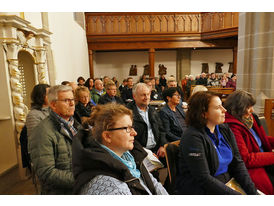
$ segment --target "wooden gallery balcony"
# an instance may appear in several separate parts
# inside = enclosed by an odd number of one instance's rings
[[[224,12],[220,13],[216,12],[205,13],[197,12],[184,12],[180,13],[162,12],[161,13],[155,12],[149,13],[139,12],[135,13],[131,12],[122,12],[116,13],[112,12],[96,13],[89,13],[85,13],[86,23],[86,30],[88,45],[90,56],[90,60],[91,74],[93,69],[92,62],[92,55],[93,51],[104,50],[148,50],[151,56],[150,60],[153,56],[153,52],[157,49],[188,48],[232,48],[236,53],[238,29],[238,13],[234,12]],[[150,68],[152,68],[151,62],[153,58],[150,62]]]

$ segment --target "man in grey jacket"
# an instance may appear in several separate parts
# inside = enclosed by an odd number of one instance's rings
[[[61,194],[72,194],[72,190],[74,182],[72,171],[72,140],[81,126],[73,117],[75,106],[74,98],[71,86],[61,85],[51,87],[48,94],[49,103],[51,110],[50,114],[46,119],[42,120],[32,133],[29,143],[29,150],[34,169],[41,184],[41,194],[48,194],[52,195]]]

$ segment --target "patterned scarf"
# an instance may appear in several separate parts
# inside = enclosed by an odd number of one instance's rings
[[[253,119],[251,115],[250,116],[246,118],[247,117],[244,117],[242,123],[249,129],[251,129],[253,126]]]
[[[71,138],[75,136],[77,134],[77,130],[74,128],[73,123],[74,125],[74,120],[72,116],[70,117],[69,121],[67,121],[58,115],[57,113],[53,112],[53,113],[57,118],[59,121],[61,125],[65,130],[69,132],[69,136],[71,136]]]
[[[103,148],[107,150],[112,156],[113,157],[118,160],[119,160],[126,166],[127,166],[130,172],[134,177],[139,178],[140,178],[140,174],[141,174],[139,170],[137,169],[136,164],[134,158],[130,153],[129,151],[126,152],[120,157],[114,152],[110,149],[104,145],[102,144],[100,144]]]

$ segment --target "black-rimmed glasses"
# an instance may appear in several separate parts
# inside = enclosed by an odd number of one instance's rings
[[[134,128],[131,126],[126,127],[114,128],[107,129],[106,131],[110,131],[119,130],[124,130],[125,129],[127,133],[130,133]]]
[[[67,104],[72,104],[70,103],[75,102],[75,99],[71,99],[67,98],[68,99],[60,100],[55,100],[58,101],[62,101],[66,103]]]

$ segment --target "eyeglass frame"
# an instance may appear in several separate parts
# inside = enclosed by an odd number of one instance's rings
[[[61,101],[67,104],[72,104],[70,103],[75,102],[75,99],[71,99],[67,98],[63,100],[54,100],[57,101]]]
[[[131,133],[134,129],[135,128],[131,126],[127,126],[127,127],[111,128],[106,130],[106,131],[110,131],[121,130],[125,129],[127,133]]]

